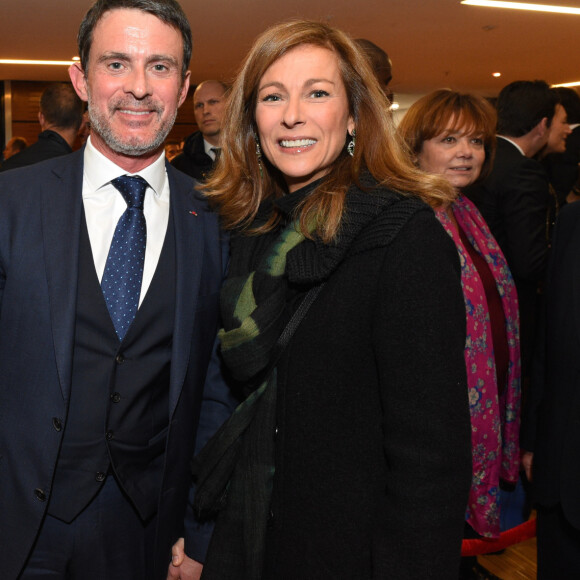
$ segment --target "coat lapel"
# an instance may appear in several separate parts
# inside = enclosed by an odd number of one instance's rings
[[[65,157],[53,167],[45,182],[41,183],[42,221],[46,274],[50,305],[50,313],[57,368],[63,397],[66,401],[69,397],[71,382],[78,272],[78,262],[80,227],[82,203],[83,150]]]
[[[195,196],[193,181],[167,165],[170,189],[170,208],[171,216],[174,221],[176,249],[176,304],[169,404],[171,417],[175,410],[184,382],[188,364],[201,273],[205,239],[204,230],[204,214],[206,210]]]

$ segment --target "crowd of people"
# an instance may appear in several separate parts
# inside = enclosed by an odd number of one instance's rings
[[[71,84],[55,83],[45,90],[40,101],[38,141],[31,145],[16,137],[5,146],[0,187],[0,575],[8,580],[45,578],[103,580],[328,580],[492,578],[473,557],[460,557],[463,539],[498,540],[507,498],[522,484],[537,510],[538,579],[574,578],[580,568],[580,503],[577,499],[580,398],[577,390],[579,205],[580,96],[572,89],[552,89],[544,81],[516,81],[506,86],[495,101],[443,88],[418,99],[395,127],[391,109],[392,62],[378,46],[317,21],[294,20],[274,25],[258,36],[231,84],[211,79],[197,84],[191,101],[198,130],[179,144],[168,139],[178,109],[186,100],[190,83],[191,29],[177,0],[96,0],[81,22],[78,37],[80,60],[70,67]]]

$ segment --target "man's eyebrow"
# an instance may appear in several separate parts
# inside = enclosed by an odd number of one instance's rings
[[[98,62],[104,62],[108,60],[125,60],[123,61],[129,60],[128,54],[119,52],[115,52],[111,51],[112,52],[106,52],[99,56]]]

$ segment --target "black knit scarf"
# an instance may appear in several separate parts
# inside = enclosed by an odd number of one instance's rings
[[[415,212],[429,209],[416,198],[402,196],[379,186],[367,175],[361,180],[363,189],[353,185],[347,192],[345,213],[338,236],[332,245],[304,238],[291,217],[293,207],[314,189],[315,184],[289,196],[278,206],[288,211],[289,223],[275,236],[236,237],[232,246],[231,273],[222,290],[222,314],[225,328],[220,331],[222,356],[233,377],[244,383],[249,395],[191,464],[197,488],[194,507],[201,518],[219,513],[203,574],[204,580],[260,580],[262,573],[266,529],[274,472],[274,432],[276,424],[276,369],[265,376],[277,341],[288,320],[288,298],[292,288],[308,289],[325,281],[346,257],[377,247],[387,246]]]

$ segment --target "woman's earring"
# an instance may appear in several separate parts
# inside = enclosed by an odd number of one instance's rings
[[[261,160],[262,156],[262,152],[261,149],[257,135],[254,135],[255,143],[256,144],[255,151],[258,163],[260,173],[260,177],[263,177],[263,170]]]
[[[349,142],[347,146],[347,150],[351,158],[354,154],[355,146],[355,141],[356,133],[354,129],[353,130],[351,135],[351,139]]]

